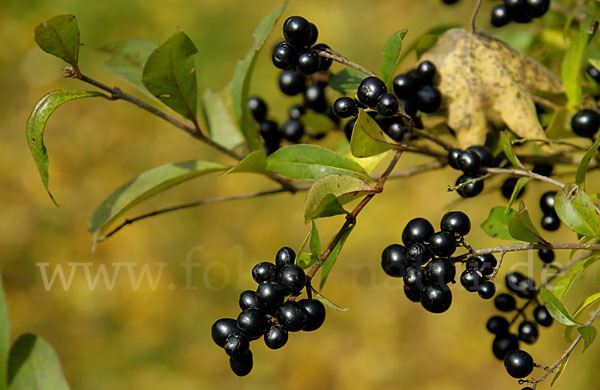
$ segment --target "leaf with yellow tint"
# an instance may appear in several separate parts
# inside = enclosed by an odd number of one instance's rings
[[[420,59],[431,61],[437,68],[440,78],[439,89],[443,96],[448,126],[455,131],[459,144],[463,148],[484,143],[488,128],[487,121],[499,118],[519,137],[541,139],[546,138],[542,127],[538,120],[532,96],[533,92],[537,91],[555,94],[562,93],[564,89],[559,78],[538,62],[511,47],[503,41],[481,32],[472,33],[460,28],[454,28],[443,34],[433,48]]]

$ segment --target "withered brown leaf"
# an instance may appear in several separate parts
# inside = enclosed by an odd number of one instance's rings
[[[545,133],[538,120],[532,96],[533,91],[538,91],[555,94],[564,92],[560,79],[544,66],[500,40],[480,31],[473,33],[460,28],[448,30],[442,35],[434,47],[421,57],[422,61],[429,60],[436,66],[440,77],[439,89],[443,96],[448,126],[455,131],[459,144],[463,148],[484,143],[488,128],[487,119],[500,119],[517,135],[523,138],[546,139]]]

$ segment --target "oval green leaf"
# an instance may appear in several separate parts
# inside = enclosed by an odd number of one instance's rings
[[[507,206],[506,205],[507,209],[510,209],[518,197],[521,192],[521,191],[525,186],[531,179],[532,178],[525,177],[521,177],[517,182],[513,190],[511,197]]]
[[[545,288],[541,286],[540,291],[541,297],[549,312],[555,320],[566,326],[573,326],[578,325],[577,321],[572,317],[566,308],[559,299],[558,299],[549,291]]]
[[[195,122],[197,109],[197,81],[195,71],[195,56],[197,50],[191,39],[181,31],[175,34],[151,53],[144,66],[142,73],[142,83],[152,95],[179,114]]]
[[[554,207],[559,217],[563,223],[573,231],[583,236],[592,237],[596,237],[600,236],[599,219],[594,204],[586,193],[577,186],[573,185],[564,188],[555,195],[555,203]]]
[[[562,301],[566,295],[568,291],[578,276],[584,272],[589,266],[600,260],[600,257],[596,256],[592,256],[594,257],[584,259],[580,261],[575,264],[570,268],[570,272],[568,276],[560,280],[555,286],[554,290],[554,294],[558,299]]]
[[[255,30],[253,34],[255,41],[244,60],[238,62],[235,68],[232,83],[232,95],[233,109],[237,123],[245,139],[250,151],[260,150],[263,147],[261,143],[256,125],[251,117],[247,104],[248,94],[251,77],[258,57],[262,49],[267,38],[283,12],[289,0],[285,0],[282,4],[278,6],[262,20]]]
[[[384,45],[381,60],[381,73],[382,79],[388,86],[400,61],[403,40],[406,35],[408,30],[404,29],[393,34],[388,39]]]
[[[49,118],[59,106],[66,102],[77,99],[102,96],[100,93],[92,91],[74,90],[57,90],[49,93],[43,96],[34,107],[28,119],[26,127],[26,136],[27,142],[39,172],[42,181],[49,195],[56,205],[56,202],[48,187],[49,180],[48,173],[48,167],[49,163],[47,151],[43,140],[45,127]]]
[[[588,169],[589,163],[593,156],[597,153],[600,146],[600,137],[597,137],[592,146],[588,150],[582,158],[578,166],[576,173],[575,180],[575,184],[581,188],[585,188],[585,177],[587,173]]]
[[[575,319],[577,317],[584,311],[592,305],[597,302],[600,301],[600,292],[599,292],[586,297],[576,310],[574,314]]]
[[[115,43],[102,46],[98,50],[111,54],[112,58],[103,64],[106,69],[130,83],[145,93],[153,97],[142,83],[142,77],[144,65],[151,54],[156,48],[157,44],[151,41],[133,38],[123,40]]]
[[[208,135],[217,143],[229,149],[234,149],[243,144],[244,140],[233,118],[231,103],[231,88],[228,87],[219,92],[214,92],[208,89],[204,92],[202,99],[202,109],[204,116]]]
[[[312,226],[310,238],[310,246],[311,254],[315,259],[320,258],[321,252],[321,247],[319,235],[317,227],[315,221],[313,219],[312,223]]]
[[[329,81],[329,86],[335,90],[343,94],[350,93],[355,93],[359,85],[368,75],[356,69],[352,68],[346,68],[336,73],[331,75]]]
[[[518,158],[514,152],[512,146],[511,141],[507,132],[504,131],[500,133],[500,144],[504,152],[506,157],[509,161],[515,168],[522,169],[526,169],[522,163]]]
[[[543,239],[533,224],[529,216],[527,208],[522,200],[521,200],[519,211],[511,217],[508,223],[508,227],[509,233],[514,239],[532,243],[542,243],[547,244],[547,240]]]
[[[395,147],[397,144],[386,135],[383,132],[375,120],[365,111],[360,109],[358,117],[354,127],[350,143],[351,153],[356,157],[369,157],[383,153]]]
[[[597,332],[595,328],[592,326],[584,326],[577,329],[580,334],[581,335],[584,342],[583,348],[582,352],[586,352],[584,351],[592,344],[596,337]]]
[[[78,58],[80,43],[80,33],[76,17],[71,14],[56,16],[38,25],[35,30],[34,40],[42,50],[50,54],[62,59],[71,65],[76,69],[78,68]]]
[[[481,225],[482,230],[491,237],[499,239],[516,241],[516,239],[511,236],[508,227],[509,220],[516,214],[516,211],[510,208],[506,208],[503,206],[498,206],[493,208],[492,209],[488,217]]]
[[[326,306],[336,311],[345,312],[349,310],[348,308],[344,308],[332,302],[321,294],[315,289],[313,287],[312,291],[318,300],[319,300]]]
[[[320,289],[322,289],[325,284],[329,274],[336,263],[342,248],[353,229],[355,225],[353,225],[343,233],[340,239],[334,247],[326,261],[324,262],[321,270],[321,274]]]
[[[17,339],[10,352],[9,365],[8,364],[9,390],[68,390],[69,386],[66,381],[58,358],[55,352],[48,342],[38,336],[31,334],[24,334]]]
[[[226,166],[218,162],[199,161],[188,161],[166,164],[147,171],[137,176],[128,183],[119,188],[111,194],[98,206],[89,219],[88,224],[88,229],[92,234],[92,238],[95,243],[102,238],[101,234],[119,217],[128,210],[145,200],[174,186],[199,176],[224,170]]]
[[[266,173],[266,161],[267,157],[264,149],[260,149],[250,153],[236,165],[225,173]]]
[[[581,85],[579,79],[585,53],[588,41],[588,33],[584,31],[579,31],[572,40],[570,45],[563,58],[561,73],[562,80],[567,98],[569,107],[573,109],[577,107],[581,104]]]
[[[330,174],[336,173],[353,176],[364,179],[368,179],[368,175],[359,164],[328,149],[314,145],[301,144],[289,146],[280,149],[267,157],[266,164],[266,169],[291,178],[310,180],[317,180]]]

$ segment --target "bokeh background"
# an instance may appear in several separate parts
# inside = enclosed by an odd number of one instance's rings
[[[197,71],[200,88],[219,89],[229,82],[236,61],[244,56],[252,41],[250,34],[262,17],[278,4],[279,0],[243,1],[216,0],[153,2],[145,1],[7,0],[0,1],[0,129],[0,263],[11,315],[12,339],[25,332],[40,334],[55,347],[73,389],[324,389],[496,389],[519,388],[491,353],[492,336],[485,331],[485,322],[494,313],[493,304],[455,286],[452,309],[441,315],[433,315],[405,299],[400,282],[386,277],[379,267],[381,249],[398,241],[407,220],[422,215],[436,224],[447,209],[460,209],[471,214],[474,228],[468,239],[476,248],[497,245],[478,228],[491,206],[505,204],[498,190],[500,179],[489,181],[487,193],[471,201],[456,203],[458,195],[444,191],[458,176],[450,170],[393,182],[368,206],[347,243],[323,293],[337,304],[351,309],[344,313],[328,310],[326,324],[317,332],[292,334],[286,348],[271,352],[260,341],[253,344],[255,367],[250,376],[238,379],[230,371],[226,355],[210,339],[210,325],[218,318],[238,315],[238,293],[254,286],[249,271],[258,261],[271,260],[280,246],[298,247],[309,229],[302,222],[303,195],[283,195],[198,208],[151,219],[129,226],[91,252],[91,240],[86,228],[87,217],[111,191],[143,171],[168,162],[200,158],[226,160],[174,128],[126,103],[91,99],[69,103],[57,111],[47,127],[46,143],[50,154],[50,185],[61,206],[56,208],[45,193],[24,138],[25,123],[32,106],[47,91],[60,88],[88,88],[77,81],[61,78],[61,62],[36,48],[32,32],[38,23],[60,13],[76,14],[82,36],[81,69],[101,81],[134,90],[100,66],[109,57],[95,48],[132,36],[162,42],[180,27],[193,39],[199,50]],[[409,28],[408,42],[435,24],[458,23],[466,26],[474,0],[448,8],[436,0],[320,1],[292,0],[283,17],[299,13],[318,25],[322,42],[371,69],[379,69],[379,54],[387,37],[399,29]],[[67,291],[58,283],[46,291],[38,263],[49,263],[49,273],[57,265],[90,262],[93,273],[104,263],[112,273],[114,263],[133,263],[136,274],[146,264],[153,274],[164,268],[155,290],[145,281],[135,290],[123,268],[110,292],[102,283],[91,292],[80,267]],[[271,188],[272,183],[249,175],[202,178],[171,190],[130,211],[129,217],[159,207],[208,197]],[[598,387],[599,347],[595,345],[583,356],[578,348],[556,389],[590,389]],[[295,99],[282,97],[277,90],[277,72],[264,52],[250,89],[270,101],[272,117],[282,119]],[[542,329],[540,342],[527,348],[539,363],[551,364],[568,346],[561,337],[562,326]],[[505,270],[521,262],[521,271],[539,275],[541,261],[524,253],[507,256]],[[599,287],[591,276],[571,292],[572,306]],[[334,233],[343,221],[335,217],[319,223],[323,242]],[[524,199],[534,206],[540,193],[550,188],[538,183],[530,186]],[[563,227],[547,237],[558,240],[577,239]],[[491,2],[485,2],[479,24],[487,27]],[[517,37],[537,25],[507,27]],[[197,264],[188,280],[182,264],[188,259]],[[407,156],[400,166],[408,166],[424,160]],[[325,144],[335,144],[344,136],[337,132]],[[401,65],[404,70],[416,63],[412,55]],[[536,206],[531,207],[534,221],[542,217]],[[281,36],[279,23],[269,45]],[[560,253],[557,260],[565,262],[569,253]],[[194,290],[183,289],[190,280]]]

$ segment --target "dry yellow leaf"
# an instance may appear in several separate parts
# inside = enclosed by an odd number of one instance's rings
[[[437,68],[440,78],[439,86],[446,112],[448,126],[455,131],[459,144],[463,148],[484,143],[488,128],[487,121],[499,118],[517,135],[523,138],[546,139],[545,133],[538,120],[532,96],[532,92],[563,93],[563,87],[559,78],[541,64],[498,39],[481,32],[472,33],[460,28],[455,28],[444,33],[433,48],[420,58],[431,61]]]

